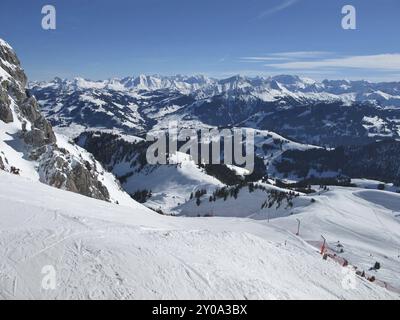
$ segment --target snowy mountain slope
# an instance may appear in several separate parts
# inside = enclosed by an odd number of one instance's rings
[[[0,172],[0,256],[0,297],[4,299],[152,299],[196,299],[297,299],[399,299],[398,295],[358,277],[354,277],[354,286],[349,287],[345,285],[349,270],[330,260],[324,261],[315,249],[289,232],[271,225],[257,223],[253,220],[220,218],[204,219],[164,217],[150,212],[140,205],[135,209],[111,204],[56,189],[5,173]],[[41,286],[44,276],[41,272],[45,266],[53,266],[56,272],[56,290],[44,290]]]
[[[400,142],[395,140],[385,140],[359,146],[346,146],[328,150],[324,149],[290,150],[285,151],[281,156],[274,164],[276,170],[285,176],[297,177],[298,180],[316,177],[332,177],[341,176],[355,178],[364,178],[383,181],[387,183],[392,183],[396,187],[400,187],[400,169],[398,160],[400,156]]]
[[[20,131],[18,127],[15,123],[5,124],[0,121],[0,149],[1,157],[4,158],[4,166],[3,170],[10,172],[14,166],[18,171],[18,174],[34,181],[53,184],[58,187],[68,189],[68,186],[62,183],[68,183],[66,179],[59,178],[60,184],[55,180],[51,180],[59,174],[64,175],[64,172],[73,170],[74,163],[84,163],[91,166],[96,173],[98,180],[108,189],[109,200],[115,202],[123,202],[127,200],[131,201],[129,196],[118,187],[118,183],[109,173],[105,172],[100,163],[96,162],[93,157],[84,150],[72,144],[63,136],[57,134],[57,140],[55,148],[49,148],[36,160],[29,157],[33,150],[20,139],[18,134]],[[53,162],[54,157],[59,157],[59,161]],[[56,148],[67,150],[60,153]],[[61,166],[55,165],[60,162]],[[109,192],[112,188],[113,192]],[[63,166],[70,166],[69,168]]]
[[[4,170],[11,171],[12,166],[19,170],[19,175],[30,179],[34,181],[40,181],[44,183],[48,183],[63,189],[69,189],[68,185],[58,184],[58,181],[68,183],[66,179],[51,180],[59,174],[64,175],[64,172],[72,171],[77,164],[82,164],[90,168],[96,178],[107,190],[107,200],[127,205],[134,202],[121,188],[114,176],[103,169],[100,163],[95,160],[88,152],[72,143],[64,136],[56,134],[56,148],[48,148],[37,160],[30,158],[32,149],[23,142],[19,137],[20,128],[16,122],[6,124],[0,121],[0,156],[4,161]],[[56,160],[61,166],[56,165],[52,160],[56,157],[61,157]],[[95,194],[90,191],[86,195],[90,196]],[[61,149],[62,152],[56,151]]]
[[[318,146],[309,144],[304,144],[293,141],[282,136],[274,132],[266,130],[257,130],[250,128],[243,128],[246,132],[254,134],[254,145],[255,155],[264,161],[266,168],[266,173],[268,176],[281,178],[280,173],[275,169],[275,164],[281,160],[283,154],[288,151],[305,151],[310,150],[321,149]]]
[[[343,249],[342,253],[335,251],[338,257],[345,259],[361,271],[365,271],[369,276],[373,276],[400,292],[400,284],[398,273],[400,262],[400,195],[392,192],[388,192],[350,188],[331,187],[329,191],[321,191],[308,195],[300,195],[293,197],[282,197],[280,201],[276,195],[271,194],[271,190],[289,193],[289,190],[281,189],[266,185],[267,190],[255,189],[250,193],[247,186],[239,190],[236,197],[229,195],[225,198],[218,198],[213,201],[209,201],[210,194],[201,197],[199,205],[193,200],[181,206],[181,214],[188,216],[245,217],[263,221],[270,220],[272,225],[296,232],[298,224],[297,219],[301,220],[300,237],[312,245],[322,247],[322,235],[327,239],[329,248],[333,250]],[[379,262],[382,267],[378,270],[369,270],[374,266],[375,262]],[[270,205],[262,207],[266,200]]]
[[[219,180],[209,175],[200,168],[185,154],[179,153],[179,156],[170,156],[170,165],[152,165],[147,163],[146,156],[146,151],[149,144],[141,139],[130,139],[125,136],[102,131],[100,132],[87,132],[79,136],[75,142],[93,154],[102,164],[108,170],[118,178],[124,190],[131,195],[142,192],[151,193],[151,197],[140,198],[133,197],[139,201],[146,202],[145,205],[155,210],[161,210],[162,212],[170,214],[175,213],[174,208],[188,200],[191,193],[204,188],[208,190],[212,190],[223,185]]]
[[[146,206],[156,210],[158,209],[170,214],[176,214],[176,208],[189,200],[191,193],[195,193],[198,190],[207,190],[211,192],[217,188],[225,185],[214,177],[210,176],[195,164],[188,155],[179,152],[172,156],[171,160],[174,164],[168,165],[152,166],[148,166],[144,168],[139,172],[126,179],[122,185],[125,191],[132,194],[136,191],[145,190],[150,190],[152,194],[151,198],[145,203]]]
[[[105,170],[99,162],[95,160],[93,156],[85,150],[78,146],[66,137],[56,133],[57,141],[57,146],[66,150],[75,158],[84,163],[89,165],[97,174],[97,178],[107,190],[109,195],[109,201],[122,205],[135,207],[136,203],[132,199],[124,190],[113,174]]]
[[[249,218],[259,220],[264,220],[293,215],[293,208],[302,208],[305,210],[311,203],[312,196],[308,196],[298,192],[294,192],[293,195],[291,190],[281,188],[265,183],[254,183],[256,187],[252,188],[247,185],[239,187],[226,187],[226,196],[222,191],[218,197],[218,191],[215,200],[213,191],[209,191],[203,196],[199,198],[201,201],[196,203],[196,199],[186,202],[177,208],[181,216],[193,216],[191,217],[202,216],[232,217]],[[233,193],[236,188],[237,194]]]
[[[335,248],[339,240],[345,252],[337,254],[346,259],[360,270],[365,270],[369,275],[386,282],[400,290],[400,279],[398,275],[400,263],[400,254],[399,250],[400,240],[400,195],[395,193],[373,190],[365,190],[353,188],[330,187],[331,190],[319,196],[313,196],[316,202],[305,208],[293,208],[294,216],[271,220],[271,224],[289,230],[295,230],[297,226],[296,218],[301,220],[300,237],[310,243],[318,243],[319,247],[322,243],[321,234],[326,238],[331,248]],[[381,269],[368,271],[376,262],[381,263]]]
[[[82,149],[70,143],[60,135],[56,136],[51,125],[40,112],[36,99],[30,95],[26,89],[27,79],[15,52],[5,41],[1,40],[0,45],[0,96],[0,169],[60,188],[103,200],[127,204],[134,203],[127,194],[123,191],[118,183],[112,175],[105,172],[101,165]]]
[[[72,124],[75,128],[77,135],[86,128],[101,128],[110,129],[117,127],[127,133],[135,133],[142,130],[146,127],[146,121],[138,111],[137,99],[134,96],[115,90],[116,88],[103,87],[102,82],[91,82],[80,79],[76,79],[72,82],[55,78],[53,82],[47,83],[43,88],[43,92],[35,92],[39,102],[42,106],[42,110],[51,121],[53,125],[68,129]],[[70,129],[68,133],[75,134]]]
[[[209,171],[196,165],[192,159],[179,152],[179,162],[174,161],[175,154],[170,157],[172,164],[156,166],[147,164],[146,151],[149,144],[140,139],[128,141],[119,135],[102,131],[100,132],[87,132],[78,137],[77,144],[92,153],[97,160],[101,162],[104,167],[118,177],[125,191],[132,195],[136,192],[144,191],[151,192],[151,197],[143,200],[148,207],[170,214],[176,214],[180,212],[179,207],[189,200],[190,194],[200,190],[205,190],[210,194],[217,188],[225,186],[227,182]],[[274,162],[280,159],[282,153],[288,150],[306,150],[318,147],[305,145],[291,141],[269,131],[263,131],[245,128],[253,133],[255,138],[254,143],[255,152],[263,167],[258,169],[260,176],[271,175],[276,173]],[[241,175],[244,180],[243,169],[233,167],[225,169],[232,172],[231,176]],[[243,174],[236,174],[237,170]],[[239,183],[241,179],[235,179]],[[161,129],[157,128],[153,132]]]
[[[35,180],[39,180],[39,175],[35,168],[35,162],[29,160],[25,155],[26,151],[24,150],[28,149],[25,144],[21,139],[15,138],[20,130],[20,126],[16,125],[15,121],[11,123],[6,123],[0,120],[0,157],[1,161],[4,165],[3,170],[11,171],[11,167],[15,167],[20,169],[20,174],[26,177],[30,177]]]

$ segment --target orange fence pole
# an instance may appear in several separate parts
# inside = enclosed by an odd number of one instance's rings
[[[326,240],[321,234],[321,236],[323,239],[324,240],[322,245],[321,248],[321,253],[320,251],[321,255],[324,253],[325,250]]]

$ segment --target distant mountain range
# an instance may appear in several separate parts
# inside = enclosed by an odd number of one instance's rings
[[[314,99],[318,101],[373,102],[386,106],[400,106],[400,82],[391,82],[373,83],[368,81],[328,80],[318,82],[308,78],[290,75],[281,75],[270,77],[245,77],[239,75],[224,79],[214,79],[202,75],[188,76],[179,75],[175,76],[145,75],[140,75],[136,77],[117,78],[99,81],[94,81],[77,78],[70,80],[57,78],[47,82],[31,82],[30,87],[49,87],[54,89],[85,90],[90,89],[122,91],[150,91],[165,90],[174,91],[184,94],[193,94],[197,97],[208,97],[220,94],[251,94],[265,101],[276,101],[285,96],[289,96],[296,100],[307,99]]]
[[[53,125],[60,127],[68,127],[69,135],[76,136],[88,129],[107,129],[132,134],[140,134],[153,129],[165,128],[170,120],[179,120],[180,124],[187,127],[211,126],[222,127],[235,126],[274,131],[293,140],[305,143],[332,146],[366,143],[385,138],[399,138],[400,130],[400,82],[384,83],[373,83],[365,81],[327,80],[320,82],[296,76],[284,75],[265,78],[260,77],[252,78],[237,76],[220,80],[199,76],[177,76],[169,77],[139,75],[141,76],[99,81],[91,81],[78,78],[71,80],[64,80],[57,78],[48,82],[34,82],[29,85],[32,94],[36,96],[42,106],[42,110]]]

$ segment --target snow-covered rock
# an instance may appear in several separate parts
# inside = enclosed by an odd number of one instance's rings
[[[75,192],[102,200],[118,202],[122,199],[125,203],[129,197],[121,188],[116,180],[110,178],[99,163],[95,161],[93,157],[88,156],[86,151],[66,142],[64,138],[60,136],[57,138],[51,125],[40,112],[40,108],[35,98],[26,91],[27,79],[13,48],[1,39],[0,47],[0,169],[15,173],[33,180],[37,180],[55,187]]]

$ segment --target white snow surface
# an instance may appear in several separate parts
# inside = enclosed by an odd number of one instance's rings
[[[357,186],[357,187],[365,189],[372,189],[377,190],[379,186],[384,186],[384,190],[386,191],[390,191],[400,193],[400,187],[396,187],[393,183],[387,183],[380,181],[368,179],[352,179],[351,182]]]
[[[293,213],[293,208],[289,207],[287,201],[283,201],[281,205],[279,205],[275,202],[271,208],[261,208],[263,203],[268,199],[268,191],[273,190],[284,192],[290,191],[263,183],[255,183],[265,187],[266,191],[258,189],[250,193],[247,186],[241,188],[236,199],[234,197],[228,196],[226,200],[222,198],[218,198],[214,201],[210,202],[208,197],[213,193],[209,192],[201,198],[201,201],[199,207],[196,203],[196,198],[189,201],[178,207],[179,215],[190,216],[210,216],[231,217],[250,218],[260,220],[272,219],[274,218],[287,216]],[[299,193],[299,197],[294,198],[292,201],[295,208],[306,207],[310,204],[311,196],[306,196]]]
[[[0,299],[214,299],[378,299],[398,299],[399,295],[356,276],[353,288],[344,287],[345,271],[354,272],[330,260],[324,261],[315,248],[282,227],[247,219],[229,218],[184,218],[160,216],[139,205],[134,209],[92,199],[57,189],[0,171]],[[361,211],[354,215],[354,238],[363,240],[366,248],[384,248],[389,254],[395,247],[389,244],[379,242],[380,238],[389,236],[375,234],[376,223],[369,225],[369,216],[364,217]],[[56,272],[56,290],[44,290],[41,285],[45,275],[41,272],[45,266],[53,266]],[[324,220],[315,219],[316,212],[311,212],[309,227],[322,222],[314,232],[309,228],[310,235],[325,227]],[[342,215],[337,206],[328,211],[330,220],[341,219]],[[387,216],[384,223],[392,223],[392,238],[386,241],[398,240],[398,229]],[[361,194],[352,211],[362,202]],[[333,193],[332,201],[344,192]],[[336,230],[345,230],[345,226],[336,226]],[[335,231],[332,224],[328,224],[331,232]],[[320,210],[322,217],[328,214]]]
[[[218,187],[224,186],[219,180],[214,177],[207,175],[205,171],[197,166],[195,162],[186,154],[178,152],[171,156],[170,161],[174,164],[166,165],[161,165],[153,167],[147,167],[138,173],[128,178],[123,185],[124,189],[131,194],[137,191],[146,189],[152,191],[152,197],[146,202],[146,206],[156,210],[161,208],[165,213],[174,214],[180,212],[175,210],[182,204],[188,201],[191,193],[203,189],[210,193]],[[125,170],[122,163],[118,168]]]
[[[0,67],[0,80],[8,80],[10,77],[9,73],[4,70],[4,69]]]
[[[312,197],[317,201],[306,207],[297,207],[293,211],[295,215],[272,220],[272,225],[295,231],[297,227],[296,219],[301,220],[300,236],[310,243],[322,243],[321,235],[327,239],[329,245],[333,247],[338,240],[344,248],[344,253],[339,255],[361,270],[365,270],[368,274],[395,287],[400,293],[400,279],[399,275],[400,267],[400,195],[392,192],[339,187],[331,187],[330,191]],[[378,271],[367,271],[378,261],[382,267]]]
[[[201,198],[201,202],[198,207],[194,199],[180,207],[181,215],[192,216],[209,216],[250,218],[264,221],[270,219],[271,224],[296,233],[298,224],[297,219],[301,220],[300,236],[309,243],[317,247],[322,245],[322,236],[328,240],[329,247],[335,248],[338,240],[345,250],[337,256],[345,259],[360,270],[365,270],[369,276],[374,276],[380,281],[385,282],[400,293],[400,280],[399,276],[400,264],[400,195],[393,192],[352,188],[329,187],[333,190],[325,191],[320,191],[314,194],[302,195],[293,199],[293,207],[288,207],[285,201],[278,207],[275,202],[271,208],[260,208],[268,196],[264,191],[258,189],[250,194],[247,187],[240,190],[237,199],[228,196],[226,200],[218,199],[214,202],[208,202],[208,194]],[[378,270],[368,270],[378,261],[382,267]],[[277,187],[266,186],[269,190]],[[311,199],[315,200],[314,204]]]

